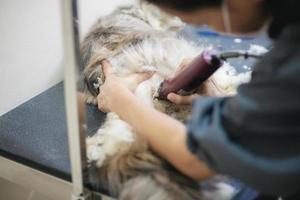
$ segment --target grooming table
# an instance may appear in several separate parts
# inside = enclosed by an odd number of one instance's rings
[[[24,164],[39,170],[53,175],[68,181],[71,180],[69,159],[68,144],[66,120],[63,81],[48,90],[0,117],[0,155]],[[98,111],[97,107],[90,105],[86,105],[86,115],[88,126],[87,134],[91,135],[96,132],[104,118],[105,115]]]
[[[0,155],[8,159],[49,175],[63,180],[67,182],[71,182],[71,175],[66,119],[63,82],[61,82],[46,91],[0,117]],[[105,114],[98,111],[97,107],[90,105],[86,105],[86,120],[88,125],[87,134],[92,135],[95,133],[105,118]]]
[[[0,158],[3,157],[25,166],[45,173],[63,180],[67,182],[71,182],[71,175],[67,131],[63,82],[61,82],[16,108],[0,117]],[[212,34],[205,29],[197,29],[190,27],[186,27],[181,34],[191,40],[216,46],[222,46],[224,50],[239,49],[249,50],[250,44],[258,44],[264,46],[269,46],[269,41],[264,38],[257,38],[253,40],[247,39],[238,40],[232,37],[227,37]],[[105,114],[98,111],[97,107],[90,105],[86,105],[86,116],[88,127],[87,132],[88,136],[94,134],[105,118]],[[234,60],[229,62],[240,72],[244,71],[243,65],[252,65],[254,60],[251,59],[247,60]]]

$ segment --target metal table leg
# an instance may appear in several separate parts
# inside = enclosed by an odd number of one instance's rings
[[[85,150],[85,120],[83,109],[84,111],[84,103],[77,99],[78,95],[76,85],[76,80],[78,76],[78,70],[80,66],[79,45],[78,15],[77,4],[77,0],[62,0],[63,31],[64,35],[64,55],[65,77],[65,98],[68,130],[69,148],[71,163],[72,182],[73,186],[72,195],[72,199],[77,200],[82,200],[86,199],[90,196],[90,192],[84,189],[84,181],[87,177],[86,153]]]

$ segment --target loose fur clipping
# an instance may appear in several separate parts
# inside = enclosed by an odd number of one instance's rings
[[[104,83],[104,78],[100,63],[104,59],[109,60],[115,73],[119,76],[126,76],[138,72],[156,72],[152,78],[140,84],[134,93],[144,103],[184,122],[190,111],[190,106],[179,106],[163,101],[154,100],[161,80],[173,76],[181,62],[185,58],[191,58],[201,53],[202,47],[179,37],[174,30],[180,30],[183,24],[179,19],[160,12],[157,8],[144,2],[136,3],[138,4],[121,7],[108,16],[101,17],[86,36],[81,44],[81,56],[84,64],[83,77],[86,87],[84,91],[86,102],[96,104],[96,97],[100,91],[99,87]],[[200,200],[204,198],[198,184],[194,181],[180,173],[149,149],[148,144],[136,135],[130,125],[123,121],[114,113],[108,113],[105,122],[94,136],[87,138],[87,154],[89,161],[97,165],[97,178],[102,181],[98,184],[99,189],[104,188],[113,196],[123,200]]]

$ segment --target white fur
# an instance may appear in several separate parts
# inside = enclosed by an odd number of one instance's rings
[[[214,185],[216,189],[212,191],[207,191],[203,190],[203,196],[204,196],[206,200],[231,200],[238,191],[233,187],[232,186],[227,184],[223,182],[217,182],[219,183],[215,183]]]
[[[101,166],[105,160],[107,156],[112,156],[118,152],[125,149],[134,141],[134,137],[133,132],[131,128],[127,123],[123,121],[114,113],[108,113],[107,118],[105,123],[97,132],[94,136],[87,138],[87,156],[90,161],[97,161],[97,166]]]
[[[238,73],[234,67],[232,66],[227,62],[225,62],[223,66],[216,72],[213,75],[214,81],[223,89],[229,93],[227,94],[232,94],[236,93],[236,89],[238,85],[249,82],[251,79],[251,71],[247,71],[242,73]]]

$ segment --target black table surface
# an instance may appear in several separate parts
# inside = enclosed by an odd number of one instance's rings
[[[0,117],[0,155],[24,164],[34,168],[67,180],[71,180],[71,174],[68,148],[67,131],[64,96],[63,81],[39,95]],[[237,43],[234,37],[226,37],[200,32],[204,30],[188,27],[183,31],[182,35],[201,44],[207,43],[217,46],[222,46],[224,50],[237,49],[249,49],[250,44],[259,44],[267,47],[270,43],[264,38],[258,38],[251,40],[247,39]],[[94,134],[103,121],[106,116],[98,111],[95,106],[87,106],[87,112],[88,134]],[[244,64],[251,65],[255,61],[243,61],[239,60],[231,63],[241,71]]]
[[[67,131],[65,107],[63,82],[56,85],[13,110],[0,117],[0,155],[24,164],[34,168],[67,180],[71,180],[71,175],[68,146]],[[96,132],[104,119],[105,115],[98,111],[97,107],[88,105],[86,107],[86,114],[88,126],[88,131],[86,132],[90,135]]]

